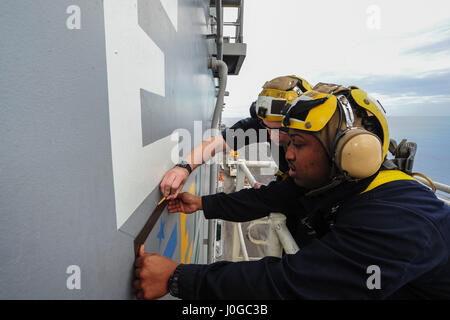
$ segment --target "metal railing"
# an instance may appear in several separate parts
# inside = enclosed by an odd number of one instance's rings
[[[251,243],[265,246],[265,256],[270,256],[281,257],[283,249],[288,254],[294,254],[300,249],[286,226],[286,217],[280,213],[272,213],[267,217],[252,221],[247,228],[247,236]],[[236,161],[231,161],[230,164],[237,164],[236,183],[236,191],[242,190],[245,186],[245,178],[246,176],[250,185],[252,188],[257,182],[248,167],[267,168],[277,168],[275,162],[271,161],[248,161],[239,159]],[[264,256],[256,257],[249,257],[243,234],[241,223],[235,223],[234,227],[233,238],[232,260],[235,261],[243,260],[247,261],[260,259]],[[268,232],[266,240],[262,240],[256,239],[251,236],[251,229],[256,225],[268,225]],[[240,249],[242,252],[242,257],[240,254]]]
[[[216,19],[211,22],[212,31],[213,34],[219,31],[219,28],[215,29],[222,21],[222,26],[235,27],[234,36],[230,36],[224,37],[228,39],[233,39],[235,43],[243,43],[243,35],[244,13],[244,0],[235,0],[231,1],[223,0],[221,1],[211,1],[210,5],[217,8],[219,6],[220,9],[216,9],[215,13],[212,16]],[[235,21],[223,21],[223,14],[222,10],[229,8],[237,8],[237,15]]]
[[[447,185],[442,183],[433,181],[434,186],[435,186],[437,191],[439,191],[448,195],[450,194],[450,186]],[[415,179],[426,186],[430,188],[431,188],[431,184],[425,179],[419,176],[414,176]],[[446,199],[442,196],[437,193],[436,196],[442,201],[448,205],[450,205],[450,201]]]

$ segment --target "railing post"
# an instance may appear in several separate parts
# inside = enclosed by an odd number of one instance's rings
[[[272,225],[271,225],[276,233],[281,244],[287,254],[295,254],[299,249],[298,245],[287,228],[286,223],[286,218],[284,214],[278,213],[271,213],[270,218]]]

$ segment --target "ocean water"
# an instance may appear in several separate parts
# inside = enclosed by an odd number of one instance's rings
[[[440,117],[430,117],[396,116],[387,118],[388,122],[390,137],[395,139],[399,143],[404,138],[411,142],[417,143],[417,151],[414,164],[413,171],[423,173],[433,180],[450,185],[450,117],[446,116]]]
[[[450,185],[450,117],[434,117],[398,116],[387,117],[389,129],[390,137],[394,139],[399,143],[404,137],[410,142],[417,142],[417,151],[414,164],[413,171],[422,173],[429,177],[435,181]],[[223,123],[227,126],[231,126],[242,118],[232,117],[223,118]],[[392,158],[389,152],[387,157]]]

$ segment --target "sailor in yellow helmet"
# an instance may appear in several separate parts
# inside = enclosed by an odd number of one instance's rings
[[[282,127],[283,111],[286,104],[290,104],[303,93],[312,89],[312,86],[304,79],[294,75],[288,75],[274,78],[263,85],[263,89],[258,96],[256,103],[256,114],[260,121],[260,125],[268,130],[270,140],[278,146],[278,159],[276,159],[279,169],[276,174],[277,180],[281,180],[287,177],[288,166],[285,157],[285,148],[289,140],[287,128]]]
[[[142,290],[137,297],[156,298],[168,292],[182,299],[422,299],[450,299],[450,207],[436,197],[433,192],[402,171],[385,169],[383,165],[387,150],[389,136],[386,122],[379,104],[358,88],[321,84],[297,98],[287,109],[283,123],[289,130],[289,143],[286,154],[290,169],[289,178],[258,189],[245,189],[233,194],[219,194],[200,197],[192,195],[169,203],[169,212],[181,211],[188,214],[201,209],[207,219],[223,219],[231,221],[251,221],[273,212],[285,212],[294,206],[297,210],[296,221],[309,224],[316,231],[316,237],[294,254],[286,254],[281,257],[266,257],[257,261],[231,262],[222,261],[211,264],[179,264],[162,256],[142,252],[136,262],[138,278],[134,288]],[[306,192],[290,193],[292,181]],[[299,239],[293,234],[297,244]]]
[[[354,86],[347,88],[339,85],[319,83],[312,90],[307,92],[288,105],[284,111],[283,127],[294,129],[310,134],[318,139],[326,152],[328,160],[331,165],[327,178],[330,184],[320,187],[328,187],[333,186],[345,180],[351,180],[367,178],[378,172],[386,156],[389,146],[389,133],[386,119],[383,113],[381,104],[376,100],[369,97],[366,92]],[[317,187],[321,184],[317,180],[316,185],[309,185],[304,187]],[[295,169],[291,166],[291,174]]]

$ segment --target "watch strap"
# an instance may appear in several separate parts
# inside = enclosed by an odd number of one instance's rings
[[[192,168],[189,163],[185,161],[181,161],[181,162],[175,165],[175,166],[187,169],[190,175],[192,172]]]
[[[182,267],[183,269],[183,264],[179,264],[174,271],[170,277],[168,281],[168,291],[171,295],[175,297],[179,297],[180,292],[179,291],[179,277],[181,273]]]

